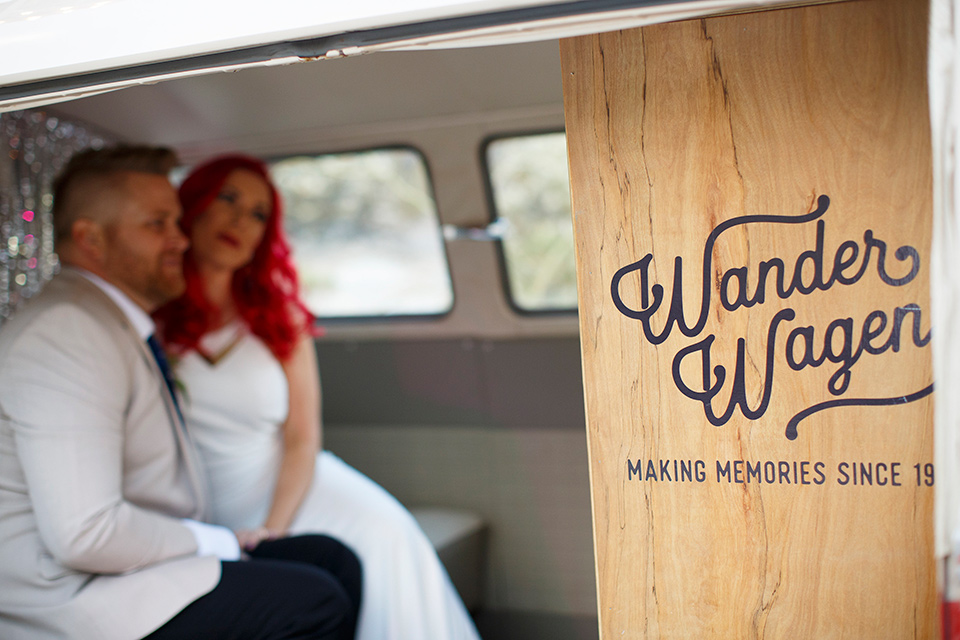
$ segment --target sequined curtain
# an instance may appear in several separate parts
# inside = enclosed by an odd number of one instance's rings
[[[0,324],[24,301],[34,294],[58,271],[59,263],[55,252],[51,214],[53,178],[76,151],[90,147],[100,147],[111,140],[83,125],[62,119],[44,111],[30,110],[0,114],[0,252]]]

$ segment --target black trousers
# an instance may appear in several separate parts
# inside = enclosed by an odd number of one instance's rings
[[[361,594],[362,570],[356,555],[346,546],[330,537],[319,535],[305,535],[263,542],[250,553],[251,560],[233,562],[223,561],[220,582],[213,590],[196,600],[144,640],[343,640],[354,639]]]

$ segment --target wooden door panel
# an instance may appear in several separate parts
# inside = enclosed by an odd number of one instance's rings
[[[926,3],[919,1],[865,0],[675,23],[566,40],[561,45],[578,266],[582,346],[602,638],[930,638],[935,634],[935,590],[932,557],[932,389],[928,249],[930,241],[931,176],[926,84]]]

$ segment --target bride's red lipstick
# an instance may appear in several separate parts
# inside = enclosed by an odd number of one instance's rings
[[[231,235],[225,233],[221,233],[216,237],[223,242],[233,247],[239,247],[240,243],[239,240]]]

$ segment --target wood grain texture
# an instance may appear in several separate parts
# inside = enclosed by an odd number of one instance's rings
[[[582,349],[602,638],[934,638],[936,631],[931,515],[933,491],[923,474],[932,460],[932,395],[904,403],[931,384],[929,273],[931,173],[925,74],[927,4],[919,0],[864,0],[676,23],[565,40],[561,46],[578,270]],[[820,403],[840,401],[799,421],[794,439],[786,437],[791,418]],[[870,464],[870,483],[853,485],[852,464]],[[723,421],[738,374],[744,401]],[[783,260],[784,295],[777,294],[775,258]],[[668,323],[668,311],[682,300],[683,322]],[[681,462],[696,470],[702,460],[703,480],[683,475]],[[626,271],[612,289],[618,271],[649,256],[646,267]],[[682,259],[682,285],[673,301],[677,256]],[[732,223],[741,216],[784,216],[775,220]],[[656,297],[654,283],[663,286],[663,302],[644,316]],[[704,271],[704,247],[713,232],[716,238]],[[706,406],[701,392],[719,387]],[[795,219],[813,211],[822,214],[803,223]],[[802,276],[791,289],[798,259]],[[819,247],[823,274],[815,274]],[[863,404],[880,399],[901,404]]]

